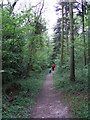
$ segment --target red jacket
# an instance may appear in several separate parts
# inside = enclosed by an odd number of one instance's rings
[[[52,65],[53,69],[55,66],[53,63]]]

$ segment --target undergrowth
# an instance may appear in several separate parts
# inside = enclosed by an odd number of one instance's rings
[[[33,72],[29,75],[31,76],[26,79],[16,80],[16,84],[17,83],[21,85],[21,89],[17,95],[16,93],[14,100],[10,101],[8,101],[7,96],[5,93],[5,90],[8,86],[9,85],[3,86],[3,97],[2,114],[3,118],[26,118],[27,116],[28,111],[30,113],[31,108],[34,103],[35,96],[38,94],[43,82],[45,74],[46,74],[44,70],[42,73],[33,73]]]
[[[54,77],[54,83],[55,87],[61,91],[63,93],[65,101],[67,101],[70,107],[71,112],[72,112],[74,118],[87,118],[88,116],[88,69],[86,68],[82,69],[76,69],[76,79],[73,83],[73,81],[70,81],[69,76],[69,71],[65,70],[64,69],[62,73],[59,72],[61,71],[56,71],[53,77]]]

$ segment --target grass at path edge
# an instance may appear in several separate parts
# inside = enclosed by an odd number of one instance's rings
[[[4,91],[2,102],[3,102],[2,109],[2,113],[3,119],[6,118],[27,118],[28,111],[30,113],[31,108],[35,101],[35,98],[39,92],[40,89],[42,85],[45,78],[46,72],[46,71],[41,72],[43,73],[36,73],[32,72],[31,76],[25,79],[21,79],[17,81],[16,82],[20,84],[21,84],[21,91],[18,91],[20,92],[16,95],[16,99],[10,102],[7,100],[5,92]],[[5,86],[5,88],[3,86],[3,90],[4,89],[7,87],[9,86]]]
[[[53,76],[54,80],[54,84],[56,88],[57,89],[61,91],[63,95],[64,100],[69,104],[70,110],[73,116],[73,118],[88,118],[89,114],[87,113],[89,112],[88,107],[89,102],[88,99],[88,79],[87,75],[88,77],[87,71],[85,68],[82,74],[82,71],[78,70],[77,69],[76,76],[76,81],[74,82],[70,81],[69,77],[69,73],[67,72],[59,73],[61,72],[56,71]]]

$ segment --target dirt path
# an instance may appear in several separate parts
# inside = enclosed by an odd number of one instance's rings
[[[68,106],[62,103],[62,99],[59,92],[56,90],[55,89],[53,85],[53,80],[52,75],[53,73],[49,74],[46,76],[46,79],[43,86],[41,91],[40,92],[40,93],[37,98],[36,103],[33,107],[31,113],[31,118],[70,118],[71,115],[70,114],[68,108]]]

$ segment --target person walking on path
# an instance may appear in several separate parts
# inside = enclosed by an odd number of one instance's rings
[[[54,71],[55,65],[53,62],[52,67],[52,71]]]
[[[49,69],[48,70],[50,74],[52,70],[52,69],[49,65]]]

